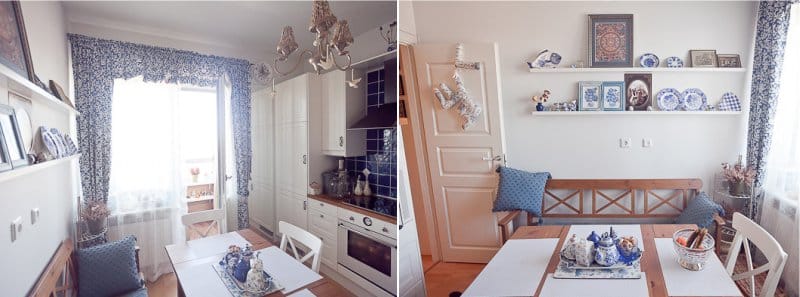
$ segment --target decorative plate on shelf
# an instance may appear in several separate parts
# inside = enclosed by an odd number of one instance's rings
[[[731,92],[727,92],[722,95],[722,99],[720,101],[718,105],[718,110],[723,111],[741,111],[741,106],[739,98],[735,94]]]
[[[53,135],[49,131],[46,127],[40,127],[39,136],[42,143],[44,147],[42,148],[44,155],[42,159],[45,160],[49,160],[54,159],[58,157],[58,150],[56,142]]]
[[[707,99],[705,94],[701,90],[697,88],[691,88],[683,91],[681,95],[682,106],[683,110],[692,111],[702,110],[707,103]]]
[[[653,68],[658,67],[659,63],[659,59],[655,54],[649,53],[645,53],[645,54],[641,56],[640,63],[641,66],[647,68]]]
[[[666,88],[660,90],[656,95],[657,103],[659,110],[666,111],[671,111],[675,110],[680,106],[681,102],[681,93],[677,90],[673,88]]]
[[[50,135],[51,134],[56,145],[56,150],[57,148],[58,154],[55,156],[58,158],[62,158],[68,156],[66,144],[65,143],[63,137],[60,132],[56,129],[51,127],[50,131]]]
[[[673,56],[672,56],[665,59],[666,66],[669,68],[679,68],[684,67],[684,63],[680,58]]]

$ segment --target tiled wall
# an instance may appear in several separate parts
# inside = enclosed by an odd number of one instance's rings
[[[367,148],[366,156],[350,157],[346,158],[346,169],[354,176],[361,173],[364,168],[368,168],[371,172],[369,179],[370,186],[374,194],[388,196],[396,198],[397,177],[396,176],[397,161],[396,128],[390,129],[371,129],[367,130],[366,148]],[[384,84],[383,77],[384,71],[382,69],[367,73],[366,78],[367,105],[368,113],[376,110],[376,108],[384,103]]]

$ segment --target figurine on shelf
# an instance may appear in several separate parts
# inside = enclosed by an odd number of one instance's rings
[[[263,261],[258,257],[260,253],[259,251],[250,261],[250,266],[251,268],[247,274],[245,285],[245,290],[252,292],[262,292],[268,288],[268,284],[263,271]]]
[[[540,68],[556,68],[561,61],[562,57],[558,54],[545,49],[538,54],[534,61],[526,62],[529,68],[533,69]]]
[[[356,186],[353,192],[354,195],[359,196],[363,195],[363,182],[361,179],[361,175],[358,175],[356,183]]]
[[[371,172],[370,171],[368,168],[366,168],[362,171],[364,174],[365,178],[363,190],[363,195],[366,196],[370,196],[372,195],[372,191],[369,185],[369,181],[368,178]]]
[[[532,99],[533,102],[536,103],[536,110],[539,111],[544,111],[544,107],[543,103],[545,103],[549,100],[550,92],[549,90],[544,90],[544,91],[541,96],[533,96]]]

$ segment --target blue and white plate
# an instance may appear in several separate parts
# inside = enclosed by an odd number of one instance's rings
[[[682,92],[681,97],[682,105],[682,109],[689,111],[693,111],[702,110],[707,103],[707,99],[705,94],[699,89],[695,88],[690,88]]]
[[[680,58],[673,56],[672,56],[665,59],[666,66],[669,68],[679,68],[684,67],[684,63]]]
[[[654,54],[650,53],[646,53],[641,56],[640,63],[641,66],[647,68],[653,68],[658,67],[659,63],[659,58]]]
[[[738,97],[734,93],[730,92],[727,92],[722,95],[722,99],[720,101],[718,105],[718,110],[723,111],[741,111],[741,105]]]
[[[671,111],[675,110],[680,106],[681,102],[681,93],[677,89],[671,88],[666,88],[660,90],[656,95],[657,105],[659,110],[666,111]]]

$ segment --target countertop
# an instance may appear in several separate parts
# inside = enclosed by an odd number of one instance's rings
[[[308,194],[308,197],[312,199],[319,200],[326,203],[355,212],[386,222],[397,225],[397,218],[375,212],[371,211],[361,208],[345,203],[339,199],[328,196],[324,194],[318,195],[314,195]]]

